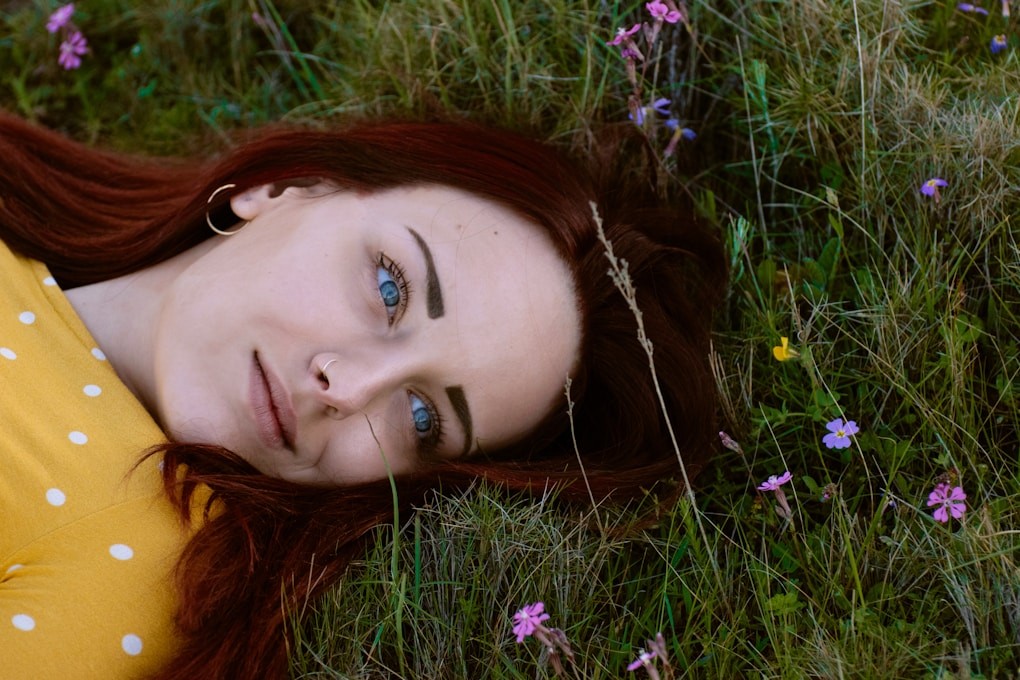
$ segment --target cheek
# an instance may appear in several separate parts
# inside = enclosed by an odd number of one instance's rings
[[[371,429],[365,416],[355,416],[335,424],[326,450],[315,466],[317,476],[321,482],[335,484],[340,486],[386,479],[390,473],[397,475],[413,472],[416,467],[416,454],[409,450],[404,433],[388,424],[382,417],[376,416],[371,417]]]

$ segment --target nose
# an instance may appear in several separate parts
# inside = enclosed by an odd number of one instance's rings
[[[311,369],[318,381],[317,399],[328,408],[331,415],[339,419],[365,412],[373,401],[381,395],[389,393],[400,384],[400,368],[392,363],[380,361],[378,357],[345,357],[335,354],[316,355],[313,360]]]

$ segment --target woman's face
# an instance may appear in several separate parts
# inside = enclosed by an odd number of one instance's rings
[[[178,440],[222,445],[240,454],[262,472],[301,483],[341,485],[385,478],[428,464],[514,443],[536,426],[562,399],[564,382],[579,356],[580,321],[571,275],[543,231],[497,204],[461,191],[433,185],[400,188],[372,193],[332,192],[322,185],[309,188],[290,187],[278,195],[265,186],[234,197],[231,207],[247,223],[235,236],[219,237],[174,280],[159,316],[155,349],[155,412],[163,427]]]

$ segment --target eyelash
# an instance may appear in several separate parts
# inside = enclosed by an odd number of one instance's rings
[[[428,411],[433,424],[429,432],[423,436],[419,435],[415,428],[415,437],[417,438],[420,455],[427,457],[435,453],[442,445],[444,438],[444,421],[432,400],[422,394],[409,392],[408,397],[414,396],[421,401]],[[385,269],[397,285],[400,293],[400,302],[397,310],[392,317],[387,313],[389,327],[395,325],[403,315],[408,306],[412,292],[412,288],[402,267],[395,260],[380,252],[375,266]],[[414,428],[412,418],[412,430]]]

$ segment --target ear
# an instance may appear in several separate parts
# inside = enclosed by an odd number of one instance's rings
[[[306,198],[311,198],[327,194],[332,191],[330,186],[317,178],[295,178],[257,186],[235,195],[230,199],[231,210],[242,220],[249,221],[255,218],[265,210],[286,200],[297,197]]]

